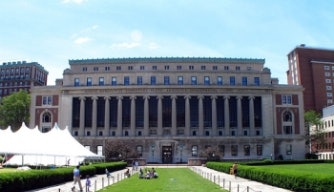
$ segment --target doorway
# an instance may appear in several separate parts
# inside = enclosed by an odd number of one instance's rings
[[[173,163],[173,159],[172,146],[162,146],[162,163],[165,164],[169,164]]]

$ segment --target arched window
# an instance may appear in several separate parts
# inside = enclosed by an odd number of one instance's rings
[[[292,116],[291,112],[285,111],[283,117],[285,122],[292,122]]]
[[[41,127],[41,131],[44,132],[49,132],[47,131],[51,130],[52,122],[52,117],[50,112],[48,111],[46,111],[42,114],[41,119],[41,124],[40,122]]]
[[[283,132],[284,134],[289,135],[293,134],[293,114],[289,111],[284,111],[282,117]]]

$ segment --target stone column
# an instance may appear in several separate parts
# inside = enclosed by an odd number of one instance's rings
[[[241,102],[242,96],[237,96],[237,129],[238,135],[243,135],[242,132],[242,107]]]
[[[136,97],[135,96],[131,96],[131,115],[130,119],[131,117],[130,122],[130,132],[129,136],[135,136],[135,124],[136,116],[135,109],[136,111],[135,106]]]
[[[159,96],[157,97],[158,101],[158,125],[157,130],[158,128],[157,132],[158,136],[161,136],[162,134],[162,100],[163,96]]]
[[[97,96],[93,96],[92,98],[93,102],[92,109],[93,110],[92,113],[92,127],[91,136],[96,136],[97,134],[97,102],[98,98]]]
[[[123,135],[122,130],[123,125],[122,124],[122,101],[123,97],[122,96],[118,96],[117,98],[118,100],[118,104],[117,109],[118,107],[117,114],[117,127],[116,136],[121,136]]]
[[[217,114],[216,101],[217,95],[216,97],[215,95],[211,97],[212,101],[212,126],[212,135],[216,136],[217,134]]]
[[[229,100],[230,96],[224,96],[224,120],[225,134],[230,135],[230,123],[229,108]]]
[[[183,97],[185,98],[185,136],[189,136],[190,134],[190,104],[189,102],[190,96],[186,95],[188,96]]]
[[[78,132],[78,136],[85,136],[85,99],[87,98],[83,97],[80,97],[80,124]]]
[[[144,135],[142,136],[148,136],[149,134],[149,106],[148,99],[149,101],[149,96],[144,96],[144,133],[143,133]]]
[[[249,102],[250,108],[249,106],[250,113],[249,111],[250,117],[249,117],[250,119],[250,132],[254,132],[255,133],[254,127],[255,129],[254,118],[254,96],[250,96],[249,98]]]
[[[203,97],[201,94],[199,97],[198,95],[198,99],[199,115],[198,113],[199,121],[199,132],[198,136],[203,136],[204,134],[204,130],[203,115]]]
[[[106,96],[105,99],[105,115],[104,122],[105,120],[104,125],[105,125],[104,130],[103,136],[109,136],[110,124],[110,100],[109,102],[110,97],[108,96]]]
[[[176,111],[176,97],[174,94],[172,97],[171,95],[172,103],[172,128],[171,132],[172,130],[171,134],[172,136],[176,136],[177,131],[177,127],[176,116],[177,116]]]

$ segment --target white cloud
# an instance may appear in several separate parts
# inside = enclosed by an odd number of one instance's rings
[[[81,44],[86,43],[92,40],[90,39],[92,38],[84,37],[79,37],[75,39],[74,42],[76,44]]]
[[[69,3],[81,4],[85,2],[86,1],[88,0],[62,0],[62,3],[66,4]]]
[[[128,43],[129,42],[125,42],[121,43],[115,43],[111,45],[111,48],[125,48],[129,49],[133,48],[141,46],[140,45],[140,44],[136,42],[132,42]]]

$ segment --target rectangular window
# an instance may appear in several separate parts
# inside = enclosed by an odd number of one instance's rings
[[[192,76],[191,79],[191,84],[193,85],[197,85],[197,77],[196,76]]]
[[[156,85],[156,76],[151,76],[151,80],[149,81],[151,81],[151,85]]]
[[[242,86],[247,86],[247,77],[242,77]]]
[[[218,71],[218,66],[212,66],[212,70],[216,71],[217,69]]]
[[[110,67],[108,66],[106,66],[105,69],[105,71],[110,71]]]
[[[223,80],[222,76],[218,76],[217,79],[217,85],[223,85]]]
[[[145,70],[145,66],[140,66],[140,70]]]
[[[291,144],[287,144],[286,147],[286,155],[291,155],[292,153],[292,145]]]
[[[170,80],[169,77],[170,76],[164,76],[164,85],[169,85],[170,83],[170,81],[168,80]]]
[[[327,83],[331,83],[331,79],[325,79],[326,84]]]
[[[231,156],[237,156],[238,154],[238,145],[231,145]]]
[[[91,77],[87,77],[87,86],[92,86],[92,78]]]
[[[157,66],[152,66],[152,70],[157,70]]]
[[[133,70],[133,66],[128,66],[128,70],[131,71]]]
[[[262,156],[262,153],[263,149],[262,145],[256,145],[256,150],[257,156]]]
[[[103,154],[103,147],[104,146],[101,145],[97,146],[97,155],[98,155],[102,156]]]
[[[284,133],[288,135],[291,135],[292,133],[292,126],[284,126],[283,129],[284,129]]]
[[[201,66],[201,70],[206,70],[206,66]]]
[[[94,67],[93,70],[94,71],[98,71],[100,69],[98,67]]]
[[[198,155],[198,146],[194,145],[194,147],[193,145],[191,149],[192,151],[192,155],[193,157],[197,157]]]
[[[208,76],[204,76],[204,85],[210,85],[210,77]]]
[[[169,70],[169,65],[165,65],[164,68],[165,70]]]
[[[228,71],[229,70],[229,66],[224,66],[224,70]]]
[[[240,66],[237,66],[235,67],[236,71],[240,71],[241,67],[240,69]]]
[[[190,65],[189,68],[189,70],[194,70],[194,66]]]
[[[99,86],[103,86],[104,84],[104,77],[99,77]]]
[[[325,65],[324,68],[324,70],[330,70],[330,67]]]
[[[332,86],[326,86],[326,90],[332,90]]]
[[[260,84],[260,77],[254,77],[254,84],[257,86],[261,85]]]
[[[43,100],[42,103],[44,105],[52,105],[52,96],[43,96],[42,99]]]
[[[244,145],[244,155],[246,156],[250,156],[250,145]]]
[[[137,76],[137,85],[142,85],[143,81],[142,83],[142,76]]]
[[[290,95],[282,95],[282,104],[292,104],[292,96]]]
[[[230,85],[234,86],[235,84],[235,77],[234,76],[230,76]]]
[[[177,70],[182,70],[182,66],[180,65],[178,65],[177,68]]]
[[[117,85],[117,78],[116,77],[112,77],[111,85],[112,84],[113,85]]]
[[[128,76],[124,76],[124,85],[129,85],[130,83],[130,77]]]
[[[178,85],[183,85],[183,76],[178,76]]]
[[[74,86],[80,86],[80,79],[79,78],[75,78],[74,81]]]
[[[87,71],[87,67],[83,67],[82,70],[82,71],[86,72]]]
[[[116,66],[116,70],[119,71],[121,70],[121,66]]]

